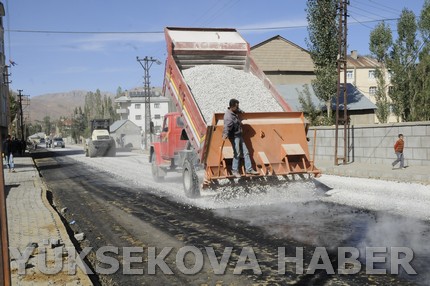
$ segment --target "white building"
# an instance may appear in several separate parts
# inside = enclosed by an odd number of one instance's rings
[[[126,95],[115,99],[115,103],[117,103],[118,107],[116,111],[120,116],[120,120],[127,120],[127,119],[131,121],[141,128],[142,132],[145,131],[145,99],[143,91],[139,90],[140,91],[135,90],[127,92],[126,91]],[[161,127],[164,119],[164,115],[169,112],[169,106],[170,102],[169,98],[161,96],[155,96],[161,92],[156,91],[159,89],[154,89],[151,94],[150,102],[151,120],[154,124],[154,132],[156,133],[161,131]]]

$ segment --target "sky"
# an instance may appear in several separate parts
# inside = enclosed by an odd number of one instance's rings
[[[118,87],[127,90],[143,85],[143,68],[135,58],[152,57],[161,60],[161,65],[153,64],[150,70],[150,86],[162,87],[166,54],[166,45],[163,31],[165,26],[180,27],[201,27],[236,28],[244,39],[252,46],[278,35],[306,49],[307,28],[305,0],[185,0],[181,1],[173,0],[156,1],[128,0],[115,1],[111,0],[2,0],[7,15],[3,18],[6,62],[12,61],[16,64],[10,68],[10,89],[15,91],[21,89],[25,95],[32,97],[44,94],[77,90],[112,92],[116,93]],[[395,37],[396,21],[404,7],[419,15],[425,0],[350,0],[348,24],[348,51],[357,50],[360,55],[370,54],[368,47],[370,31],[384,18],[392,29]]]

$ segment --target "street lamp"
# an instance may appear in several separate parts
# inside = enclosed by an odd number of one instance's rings
[[[142,59],[136,56],[136,59],[140,64],[144,70],[144,94],[145,102],[144,100],[145,106],[145,150],[148,150],[148,133],[149,135],[150,141],[152,144],[152,137],[150,133],[151,112],[150,107],[150,99],[151,95],[150,86],[150,78],[149,71],[153,64],[154,63],[158,64],[156,65],[161,65],[162,62],[155,58],[146,56]]]

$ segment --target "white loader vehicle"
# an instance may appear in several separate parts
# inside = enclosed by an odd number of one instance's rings
[[[84,149],[86,157],[108,156],[112,156],[110,157],[116,156],[116,147],[114,139],[110,135],[109,129],[110,123],[109,119],[95,119],[91,121],[91,138],[86,139]]]

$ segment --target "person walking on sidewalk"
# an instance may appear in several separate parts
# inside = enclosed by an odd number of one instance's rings
[[[393,169],[395,165],[400,162],[400,169],[404,169],[405,168],[404,163],[404,154],[403,156],[404,145],[403,134],[399,134],[398,137],[399,138],[396,142],[394,146],[394,150],[397,157],[397,159],[392,163]]]
[[[231,99],[227,110],[224,115],[224,119],[223,140],[229,139],[233,148],[234,153],[233,157],[232,168],[232,174],[238,178],[242,176],[239,172],[239,160],[242,154],[244,158],[245,172],[252,175],[257,175],[260,173],[253,169],[248,149],[243,139],[242,132],[242,125],[240,117],[239,119],[239,114],[244,112],[239,108],[239,101],[236,99]]]
[[[9,170],[9,172],[16,172],[15,169],[13,157],[13,153],[15,152],[15,147],[10,135],[9,134],[4,142],[3,141],[2,149],[5,160]]]

